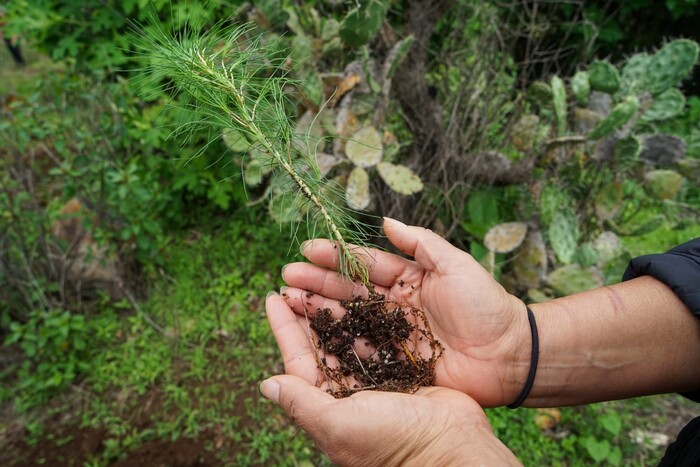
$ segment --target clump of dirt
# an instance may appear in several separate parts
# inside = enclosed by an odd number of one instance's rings
[[[315,314],[309,318],[309,324],[318,337],[313,341],[318,351],[317,358],[319,367],[324,373],[329,386],[328,392],[337,398],[347,397],[360,390],[375,390],[414,393],[422,386],[431,386],[435,379],[435,365],[445,348],[434,338],[428,320],[422,310],[387,300],[384,295],[371,291],[368,298],[356,297],[339,302],[346,313],[336,320],[328,308],[316,310]]]

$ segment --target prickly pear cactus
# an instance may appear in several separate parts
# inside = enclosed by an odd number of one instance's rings
[[[526,152],[532,148],[538,133],[539,119],[536,115],[531,114],[527,114],[522,116],[514,126],[511,135],[511,140],[513,144],[518,150]]]
[[[386,162],[381,162],[375,165],[380,176],[389,187],[394,191],[400,194],[409,195],[419,192],[423,189],[423,184],[419,177],[410,169],[407,167]]]
[[[689,73],[698,60],[698,44],[693,41],[685,39],[679,39],[668,43],[654,54],[650,60],[646,72],[645,84],[644,88],[653,94],[659,94],[670,88],[678,85]]]
[[[681,175],[674,171],[670,170],[653,170],[645,174],[645,184],[651,195],[659,199],[664,200],[675,198],[678,193],[681,189],[685,180]]]
[[[646,53],[634,54],[629,58],[622,69],[621,78],[621,91],[626,94],[629,93],[634,93],[643,87],[646,80],[647,70],[652,57]]]
[[[599,271],[594,267],[584,268],[577,264],[570,264],[559,268],[551,272],[548,277],[548,284],[561,296],[566,296],[581,292],[598,288],[603,286],[603,278]]]
[[[610,114],[604,118],[588,136],[589,140],[597,140],[610,135],[615,131],[619,129],[633,117],[639,108],[639,99],[633,95],[626,98],[626,99],[614,107]]]
[[[382,140],[378,131],[373,127],[364,127],[355,133],[351,139],[346,144],[345,151],[347,158],[351,160],[356,166],[366,168],[374,166],[381,160],[383,152]]]
[[[341,38],[345,44],[351,47],[358,47],[367,44],[376,34],[380,29],[384,20],[389,3],[385,0],[369,0],[362,5],[358,4],[358,6],[352,9],[343,20],[340,25],[339,33]]]
[[[518,282],[523,287],[536,289],[541,286],[546,277],[548,264],[546,249],[542,234],[539,230],[530,230],[520,248],[519,253],[513,258],[513,271]]]
[[[614,158],[616,166],[623,171],[628,170],[634,166],[638,162],[642,148],[642,142],[636,137],[631,135],[624,138],[622,138],[616,141],[614,147]]]
[[[357,210],[364,210],[370,203],[370,199],[369,176],[363,168],[358,166],[352,170],[348,178],[346,188],[346,202],[350,208]]]
[[[620,87],[620,77],[616,68],[608,62],[604,61],[594,61],[591,65],[588,71],[589,75],[589,81],[591,89],[611,94],[615,93]]]
[[[509,222],[499,224],[489,229],[484,238],[484,244],[491,252],[504,254],[512,252],[522,244],[525,238],[528,229],[527,224],[520,222]]]
[[[600,233],[593,242],[593,246],[598,254],[598,265],[602,266],[609,263],[620,256],[624,251],[624,247],[619,237],[613,231],[605,231]]]
[[[582,71],[578,71],[571,80],[571,88],[575,98],[578,103],[583,106],[587,105],[591,89],[590,87],[589,76],[588,72]]]
[[[557,133],[560,137],[566,133],[567,119],[567,97],[565,85],[562,79],[555,75],[552,77],[551,82],[552,98],[556,121]]]
[[[541,106],[546,107],[551,104],[552,100],[552,90],[549,84],[545,82],[541,81],[534,81],[530,86],[526,95],[527,99],[534,103]]]
[[[615,218],[619,213],[622,207],[622,198],[623,194],[622,185],[620,182],[613,182],[603,185],[595,196],[594,199],[595,212],[598,219],[603,220],[607,220]]]
[[[656,96],[648,109],[640,116],[640,121],[647,123],[649,122],[666,120],[674,117],[682,113],[685,107],[686,101],[684,95],[677,88],[671,88]]]
[[[660,135],[655,135],[644,138],[642,148],[639,158],[647,164],[656,167],[665,167],[676,163],[682,159],[686,153],[687,145],[685,141],[679,137],[671,135],[662,134]]]
[[[573,210],[569,209],[564,209],[556,212],[549,226],[548,232],[549,236],[549,240],[558,260],[562,263],[567,264],[572,261],[577,248],[578,239],[580,235],[580,232],[577,220]]]

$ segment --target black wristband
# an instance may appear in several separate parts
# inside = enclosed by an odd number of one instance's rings
[[[533,313],[529,307],[526,307],[532,338],[532,342],[531,363],[529,372],[523,389],[515,402],[507,405],[508,408],[513,409],[520,407],[527,398],[533,386],[537,368],[539,355],[539,341],[537,327]]]

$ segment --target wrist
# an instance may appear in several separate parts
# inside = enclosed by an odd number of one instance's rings
[[[512,321],[508,338],[509,342],[504,375],[502,379],[503,396],[502,405],[512,404],[520,395],[528,379],[528,375],[531,367],[532,353],[532,334],[530,325],[528,319],[527,306],[519,299],[512,297],[512,312],[511,310]]]

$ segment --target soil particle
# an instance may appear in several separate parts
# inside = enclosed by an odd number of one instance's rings
[[[415,392],[419,387],[432,385],[435,378],[435,364],[444,348],[434,339],[426,317],[421,310],[387,301],[384,295],[372,293],[368,299],[357,297],[339,302],[346,313],[339,319],[334,319],[329,308],[320,309],[310,318],[310,325],[319,339],[315,343],[319,352],[318,364],[323,371],[329,384],[328,391],[336,397],[346,397],[361,389],[368,389],[403,392]],[[326,354],[337,357],[338,365],[333,367],[327,365]],[[422,350],[430,356],[424,356],[417,346],[418,341],[427,343]],[[363,347],[362,355],[370,355],[362,358],[357,350]]]

